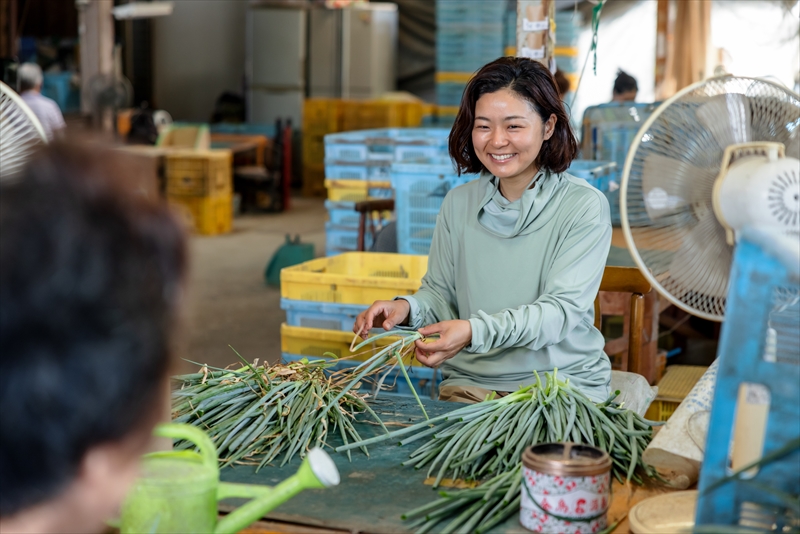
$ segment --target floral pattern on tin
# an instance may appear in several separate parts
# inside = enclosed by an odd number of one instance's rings
[[[522,526],[535,532],[559,532],[581,534],[590,534],[598,532],[606,527],[606,512],[610,503],[610,472],[595,476],[575,477],[565,477],[543,474],[527,468],[523,468],[523,482],[520,517]]]

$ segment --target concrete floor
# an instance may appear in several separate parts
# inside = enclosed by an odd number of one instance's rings
[[[187,302],[186,331],[184,348],[179,351],[183,358],[221,368],[239,361],[228,345],[233,346],[242,356],[251,361],[257,358],[274,362],[280,358],[280,326],[286,314],[280,308],[280,289],[264,285],[264,270],[273,253],[284,243],[286,233],[299,234],[303,242],[314,243],[316,256],[325,256],[325,238],[324,225],[326,214],[322,199],[294,198],[288,212],[277,214],[244,215],[234,218],[233,233],[214,237],[194,236],[190,242],[190,281]],[[176,371],[180,373],[196,372],[197,366],[181,360]]]

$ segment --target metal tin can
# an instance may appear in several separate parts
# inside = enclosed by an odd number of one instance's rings
[[[522,458],[523,472],[520,518],[521,525],[530,531],[537,532],[580,534],[598,532],[607,526],[606,514],[610,504],[611,460],[607,453],[595,447],[572,443],[551,443],[533,446],[525,450]]]

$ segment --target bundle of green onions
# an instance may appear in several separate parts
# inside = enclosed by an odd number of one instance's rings
[[[203,367],[201,372],[173,377],[178,386],[173,391],[172,417],[175,422],[189,423],[204,429],[216,445],[221,462],[226,465],[236,462],[257,465],[259,469],[283,455],[282,466],[298,454],[302,457],[309,448],[324,445],[329,432],[340,434],[343,442],[362,441],[352,422],[358,413],[369,412],[384,429],[383,424],[365,402],[365,396],[352,391],[359,381],[353,381],[349,370],[330,372],[331,363],[326,360],[308,361],[304,360],[285,365],[261,366],[247,364],[238,370],[231,370]],[[181,443],[176,448],[188,448],[191,444]]]
[[[570,384],[557,380],[557,371],[546,375],[544,385],[537,374],[537,382],[506,396],[463,407],[433,419],[383,435],[337,447],[337,452],[396,438],[401,446],[430,437],[426,443],[414,451],[404,464],[420,469],[428,465],[428,476],[437,475],[433,486],[437,488],[445,476],[455,479],[478,480],[487,476],[517,469],[524,449],[539,443],[572,441],[596,446],[608,452],[612,458],[615,476],[621,481],[623,476],[638,483],[643,482],[635,470],[639,466],[646,475],[656,477],[656,471],[641,461],[641,454],[651,439],[653,423],[613,402],[619,391],[602,403],[596,404]]]
[[[433,530],[439,534],[481,532],[486,532],[520,510],[522,472],[521,467],[500,474],[475,488],[456,491],[440,491],[440,498],[404,514],[401,519],[409,521],[408,526],[417,529],[414,534],[424,534]]]

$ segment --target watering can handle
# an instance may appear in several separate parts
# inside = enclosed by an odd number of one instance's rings
[[[156,426],[154,430],[154,435],[168,438],[184,440],[194,443],[200,450],[200,455],[205,466],[218,472],[218,460],[215,446],[203,431],[188,424],[170,423],[164,423]]]

